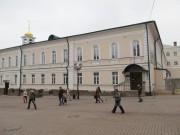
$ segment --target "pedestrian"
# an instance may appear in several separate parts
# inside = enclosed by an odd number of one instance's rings
[[[117,89],[115,89],[114,92],[114,96],[113,96],[115,99],[115,103],[114,107],[112,111],[112,113],[115,113],[116,112],[116,108],[119,107],[121,111],[121,113],[125,113],[125,112],[121,104],[121,98],[120,91],[119,93]]]
[[[33,90],[30,90],[29,96],[29,100],[27,109],[30,109],[31,101],[33,104],[35,109],[37,109],[36,102],[35,104],[36,99],[35,98],[35,94]]]
[[[137,96],[138,95],[139,102],[142,102],[143,100],[141,96],[142,94],[142,88],[140,84],[139,83],[137,88],[138,90]]]
[[[27,90],[24,90],[23,95],[23,102],[26,103],[27,103]]]
[[[98,91],[97,88],[94,94],[94,99],[97,101],[94,103],[100,103],[100,100],[98,98]]]
[[[102,93],[100,87],[97,87],[97,94],[99,102],[101,100],[102,103],[103,101],[100,96],[101,96]]]
[[[63,95],[64,91],[63,91],[62,87],[59,87],[59,91],[58,95],[59,99],[59,106],[64,105]]]

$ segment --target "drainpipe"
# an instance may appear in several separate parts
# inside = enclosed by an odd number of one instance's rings
[[[156,43],[160,38],[159,37],[154,41],[154,45],[155,59],[155,78],[154,79],[156,83],[156,76],[157,64],[157,60],[156,47]],[[153,89],[156,89],[156,84],[155,82]],[[153,94],[154,94],[154,93],[153,92]]]
[[[156,48],[156,42],[161,38],[158,37],[154,42],[154,46],[155,58],[155,66],[157,69],[157,61]]]
[[[162,46],[161,53],[161,60],[162,70],[163,68],[163,61],[162,56],[163,52],[163,48]]]
[[[144,24],[146,24],[146,28],[147,42],[147,46],[148,60],[148,69],[149,73],[148,71],[149,83],[149,95],[151,96],[152,95],[151,90],[151,85],[150,72],[150,64],[149,51],[149,45],[148,36],[148,32],[147,23]]]
[[[20,80],[19,89],[18,96],[20,96],[21,90],[21,82],[22,78],[21,80],[22,74],[22,47],[20,45],[20,53],[21,51],[20,56],[20,68],[19,73],[20,71],[20,78],[19,76]]]
[[[67,89],[69,89],[69,75],[68,77],[69,71],[68,72],[69,62],[69,45],[68,36],[66,39],[68,46],[68,64],[66,68],[67,72],[67,81],[68,79],[67,84]]]

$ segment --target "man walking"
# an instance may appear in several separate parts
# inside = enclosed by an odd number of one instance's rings
[[[112,113],[115,113],[116,111],[117,106],[120,108],[121,112],[121,113],[125,113],[125,112],[121,104],[121,98],[120,91],[119,93],[117,89],[115,89],[114,92],[115,92],[113,97],[115,98],[115,103],[114,107],[112,111]]]
[[[30,90],[29,98],[28,107],[27,109],[30,109],[31,101],[33,104],[35,109],[37,109],[35,101],[35,94],[33,90]]]
[[[138,84],[138,94],[137,92],[139,101],[140,102],[144,101],[143,100],[141,96],[142,92],[142,88],[140,84]]]

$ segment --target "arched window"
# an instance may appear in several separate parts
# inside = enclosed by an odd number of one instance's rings
[[[33,53],[32,56],[32,65],[36,64],[35,63],[35,53]]]
[[[52,54],[52,63],[56,63],[56,51],[53,51]]]
[[[64,62],[67,63],[68,61],[68,50],[66,48],[64,51]]]
[[[11,57],[9,57],[9,67],[11,67]]]
[[[118,58],[118,53],[117,44],[116,43],[112,43],[111,48],[112,59]]]
[[[82,48],[80,47],[78,48],[77,49],[77,61],[82,61]]]
[[[27,63],[26,58],[26,55],[24,55],[24,67]]]
[[[5,61],[3,57],[2,59],[2,69],[4,67],[5,63]]]
[[[42,64],[45,64],[45,53],[43,51],[42,56]]]
[[[99,60],[99,48],[96,44],[93,48],[93,54],[94,60]]]
[[[140,44],[138,40],[134,40],[133,43],[133,56],[140,56]]]

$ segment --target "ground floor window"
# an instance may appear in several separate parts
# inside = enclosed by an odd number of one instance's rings
[[[94,74],[94,84],[99,84],[99,74],[100,73],[96,72]]]
[[[118,84],[118,72],[112,72],[112,84]]]

